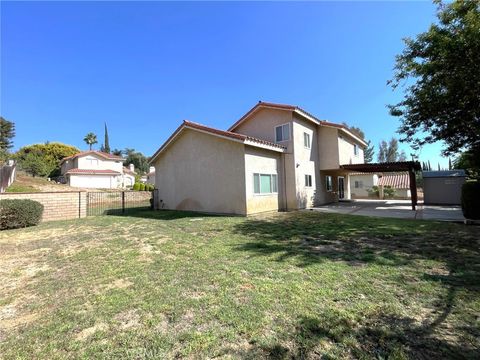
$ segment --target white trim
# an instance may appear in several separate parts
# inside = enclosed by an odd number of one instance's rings
[[[265,149],[274,151],[282,153],[286,151],[286,149],[262,143],[257,142],[249,139],[246,139],[244,143],[247,145]]]
[[[273,195],[278,194],[278,174],[276,173],[270,173],[254,172],[252,173],[253,181],[253,195],[256,196],[269,196]],[[261,193],[263,192],[256,193],[255,190],[255,175],[259,175],[259,189],[261,192],[261,176],[264,175],[270,176],[270,179],[271,189],[273,186],[272,176],[275,176],[276,181],[275,182],[276,191],[274,193],[274,191],[267,193]]]
[[[321,125],[321,122],[316,119],[310,115],[309,115],[306,113],[297,108],[298,109],[293,110],[293,112],[298,114],[311,121],[318,125]]]
[[[312,139],[311,135],[309,135],[311,134],[304,131],[303,133],[304,143],[304,148],[307,149],[311,149]],[[305,136],[306,134],[308,136],[308,140],[309,146],[306,146],[305,143]]]
[[[333,192],[333,176],[331,175],[325,175],[325,190],[328,192]],[[328,182],[327,178],[330,178],[331,182],[331,187],[332,188],[328,189]]]
[[[304,187],[307,188],[312,188],[313,186],[313,176],[310,174],[304,174],[304,183],[305,183]],[[311,184],[309,185],[305,184],[307,183],[306,179],[307,181],[307,177],[308,175]]]
[[[345,190],[346,192],[345,185],[345,176],[337,176],[337,192],[339,200],[340,198],[340,181],[338,180],[343,179],[343,197],[340,199],[345,199]],[[333,188],[333,183],[332,186]]]

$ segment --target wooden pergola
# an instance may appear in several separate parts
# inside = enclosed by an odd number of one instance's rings
[[[406,161],[404,162],[397,162],[375,163],[357,164],[353,164],[341,165],[340,168],[346,170],[358,172],[369,173],[401,172],[409,172],[411,198],[412,210],[416,210],[416,206],[418,201],[416,181],[415,171],[420,171],[421,169],[420,163],[417,161]]]

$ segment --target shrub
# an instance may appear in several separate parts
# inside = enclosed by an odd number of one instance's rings
[[[462,187],[462,193],[461,198],[462,210],[465,218],[475,220],[480,220],[480,201],[479,203],[480,195],[480,182],[466,182]]]
[[[133,187],[134,192],[135,191],[139,191],[140,189],[140,187],[141,183],[136,182]]]
[[[140,183],[140,187],[139,190],[141,191],[145,191],[145,184],[144,183]]]
[[[0,200],[0,230],[19,228],[37,225],[40,221],[42,217],[44,206],[38,202],[27,199],[7,199],[3,200]]]
[[[151,184],[146,184],[145,186],[145,190],[148,191],[152,191],[154,190],[154,186]]]

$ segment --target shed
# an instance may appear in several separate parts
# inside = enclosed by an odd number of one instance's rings
[[[447,171],[425,171],[422,173],[424,186],[424,204],[436,204],[461,205],[461,190],[463,183],[464,185],[466,175],[464,170],[449,170]]]

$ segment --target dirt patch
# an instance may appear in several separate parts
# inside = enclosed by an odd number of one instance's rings
[[[104,323],[98,323],[91,327],[85,329],[81,331],[76,335],[75,339],[79,341],[84,341],[98,331],[104,331],[108,329],[108,325]]]
[[[125,279],[118,279],[108,284],[99,286],[94,289],[94,293],[99,294],[114,289],[125,289],[133,285],[133,282],[130,281]]]
[[[155,326],[155,330],[160,333],[163,334],[167,333],[167,332],[169,328],[169,321],[167,316],[163,314],[161,314],[159,323]]]
[[[119,323],[118,327],[123,330],[126,330],[139,327],[140,325],[140,315],[139,315],[137,310],[133,309],[125,312],[120,313],[115,316],[114,319]]]

